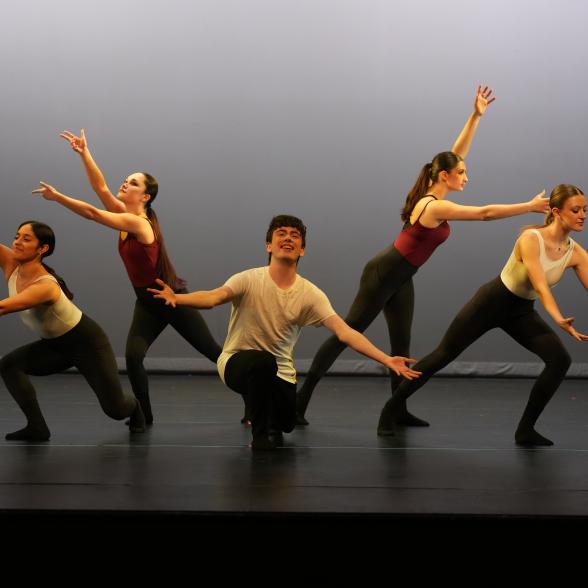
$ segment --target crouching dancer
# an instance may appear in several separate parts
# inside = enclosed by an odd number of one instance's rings
[[[304,255],[306,228],[300,219],[289,215],[279,215],[272,219],[266,237],[266,248],[269,255],[269,265],[244,271],[229,278],[224,285],[213,290],[178,294],[162,281],[158,280],[161,290],[150,289],[156,298],[163,299],[168,306],[182,305],[200,308],[210,308],[232,301],[232,309],[227,335],[222,352],[217,362],[219,374],[227,386],[244,397],[252,423],[252,449],[273,449],[283,443],[282,432],[291,432],[296,424],[296,373],[293,363],[293,349],[303,326],[326,326],[345,344],[408,379],[416,378],[420,374],[406,365],[415,361],[404,357],[388,355],[374,346],[365,336],[348,326],[334,311],[326,295],[317,287],[297,273],[298,260]]]

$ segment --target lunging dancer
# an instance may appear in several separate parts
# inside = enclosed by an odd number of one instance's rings
[[[65,131],[60,135],[68,140],[73,150],[79,153],[91,186],[107,210],[101,210],[85,202],[70,198],[56,191],[47,184],[42,183],[43,188],[35,191],[43,194],[44,198],[57,201],[75,213],[113,229],[119,231],[118,248],[136,295],[134,313],[127,339],[125,355],[128,374],[135,396],[140,400],[147,424],[153,423],[153,414],[149,396],[148,377],[144,365],[144,359],[148,350],[167,325],[171,325],[187,342],[211,361],[216,362],[221,349],[212,336],[205,321],[197,310],[185,308],[174,309],[154,299],[145,289],[154,285],[157,279],[162,279],[178,292],[187,292],[185,282],[178,277],[167,253],[158,220],[152,205],[158,193],[158,183],[153,176],[145,172],[133,172],[122,183],[116,196],[110,191],[102,173],[91,156],[83,129],[79,137]]]
[[[530,212],[547,212],[548,206],[543,192],[527,202],[516,204],[494,204],[483,206],[465,206],[446,200],[449,193],[463,191],[468,180],[465,161],[478,125],[489,104],[495,100],[490,89],[478,87],[474,103],[474,109],[450,151],[437,154],[430,163],[424,165],[414,186],[408,194],[401,216],[405,224],[396,240],[367,263],[361,277],[358,292],[344,321],[359,332],[364,332],[382,310],[388,329],[392,355],[408,356],[414,304],[413,276],[429,258],[438,246],[448,238],[450,233],[449,220],[491,220],[505,218]],[[318,350],[302,387],[297,396],[298,425],[307,425],[305,413],[315,387],[347,345],[331,336]],[[398,411],[397,424],[408,426],[428,426],[428,423],[414,416],[403,406]],[[391,373],[391,389],[393,393],[401,381],[400,377]]]
[[[26,416],[27,424],[24,428],[6,435],[7,440],[44,441],[50,439],[50,431],[40,409],[30,375],[43,376],[61,372],[73,366],[79,370],[95,393],[104,412],[113,419],[120,420],[130,416],[130,432],[144,432],[145,422],[139,402],[133,396],[123,393],[112,348],[106,335],[98,324],[71,302],[73,296],[62,279],[42,260],[53,253],[56,238],[50,226],[36,221],[26,221],[19,226],[11,249],[0,244],[0,265],[8,282],[9,297],[0,301],[0,315],[19,311],[23,322],[39,336],[42,340],[21,347],[3,356],[0,362],[0,373],[7,388]]]
[[[562,381],[572,360],[559,337],[534,309],[534,300],[538,298],[550,316],[560,328],[578,341],[588,341],[588,336],[580,333],[572,326],[575,318],[563,316],[550,289],[559,281],[566,268],[573,268],[582,285],[588,290],[588,253],[570,238],[569,233],[583,231],[586,215],[586,199],[579,187],[562,183],[554,188],[550,197],[550,211],[543,226],[524,230],[516,242],[511,255],[499,276],[481,287],[474,296],[461,310],[451,324],[438,347],[415,365],[414,369],[424,372],[418,382],[402,382],[382,410],[378,427],[378,435],[393,435],[396,424],[403,415],[406,399],[427,382],[430,377],[452,361],[469,346],[490,329],[500,328],[520,344],[541,358],[545,365],[533,388],[515,433],[516,444],[524,446],[553,445],[551,441],[534,430],[535,423]]]

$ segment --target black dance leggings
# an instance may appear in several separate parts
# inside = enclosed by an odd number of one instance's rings
[[[154,421],[149,397],[148,376],[143,364],[147,352],[149,348],[169,323],[193,348],[215,363],[221,352],[221,348],[213,338],[206,323],[198,310],[188,307],[176,307],[166,306],[163,300],[156,299],[145,288],[134,288],[137,295],[132,323],[128,334],[125,353],[127,370],[134,394],[139,399],[148,425]],[[187,290],[178,290],[177,293],[187,293]],[[161,289],[156,284],[152,288]]]
[[[485,333],[494,328],[500,328],[521,345],[541,358],[545,363],[544,368],[531,390],[530,396],[517,430],[522,438],[532,432],[534,424],[562,381],[571,363],[571,358],[558,336],[545,322],[534,309],[532,300],[523,299],[511,293],[498,276],[480,288],[474,296],[461,310],[452,322],[438,347],[431,353],[414,365],[413,369],[423,372],[418,379],[402,382],[393,396],[384,407],[380,419],[379,429],[392,429],[396,413],[410,395],[423,386],[429,378],[459,356],[464,350]]]
[[[410,337],[414,305],[414,291],[412,278],[418,268],[410,264],[398,251],[395,247],[390,246],[378,254],[366,264],[362,274],[358,292],[344,321],[359,332],[364,332],[382,310],[388,329],[392,355],[409,356]],[[301,417],[304,413],[315,387],[341,353],[347,347],[335,336],[331,336],[319,349],[313,360],[311,367],[297,398],[297,412]],[[391,384],[392,392],[396,389],[402,378],[391,372]]]
[[[288,382],[277,376],[278,368],[275,357],[270,352],[259,350],[242,350],[230,357],[225,368],[225,382],[232,390],[242,395],[249,412],[251,420],[253,437],[266,436],[271,430],[287,432],[292,432],[296,422],[296,384]]]
[[[43,376],[62,372],[71,367],[76,367],[86,380],[96,395],[103,411],[111,418],[119,420],[132,415],[137,406],[137,400],[132,396],[123,392],[120,381],[116,361],[108,338],[99,325],[86,315],[82,315],[80,322],[72,329],[63,335],[52,339],[43,339],[19,348],[4,356],[0,361],[0,373],[8,390],[24,413],[28,421],[27,428],[19,435],[8,437],[14,439],[49,439],[49,430],[39,407],[35,391],[29,376]]]

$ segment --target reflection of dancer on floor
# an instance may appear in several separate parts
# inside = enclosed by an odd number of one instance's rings
[[[565,376],[571,361],[570,357],[556,333],[546,324],[533,307],[534,299],[539,298],[545,309],[559,327],[579,341],[588,340],[588,336],[578,333],[572,325],[574,318],[562,316],[550,288],[560,280],[565,269],[572,267],[584,287],[588,290],[588,253],[569,237],[570,232],[583,230],[586,217],[586,199],[581,190],[573,185],[558,185],[553,190],[550,200],[551,210],[544,226],[524,231],[515,244],[513,251],[500,276],[481,287],[471,300],[463,307],[451,324],[437,349],[417,363],[413,368],[423,371],[423,376],[416,382],[403,382],[382,410],[378,430],[379,435],[393,435],[397,418],[402,415],[407,398],[427,382],[429,378],[456,358],[459,354],[490,329],[501,328],[517,342],[540,357],[546,365],[533,387],[526,407],[515,434],[515,439],[518,445],[553,445],[551,441],[536,432],[533,426]]]
[[[119,231],[118,249],[137,297],[131,326],[128,334],[125,353],[127,370],[134,393],[141,403],[148,425],[154,421],[149,395],[148,376],[143,364],[146,352],[169,323],[172,327],[198,351],[215,363],[222,350],[212,336],[201,314],[195,309],[182,308],[175,309],[155,300],[145,289],[154,285],[156,280],[161,278],[179,292],[187,292],[184,281],[177,277],[166,251],[161,231],[152,204],[158,192],[158,184],[153,176],[142,172],[132,173],[124,180],[116,196],[110,191],[102,174],[92,157],[83,130],[79,138],[66,131],[61,135],[68,140],[75,152],[79,153],[91,186],[102,202],[107,211],[96,208],[90,204],[69,198],[44,184],[43,195],[47,198],[58,202],[79,215]]]
[[[410,379],[419,375],[405,364],[414,361],[403,357],[390,357],[370,343],[363,335],[349,327],[334,311],[326,295],[310,282],[297,274],[297,265],[300,257],[304,255],[306,228],[300,219],[287,215],[281,215],[273,218],[266,235],[266,245],[270,258],[268,266],[248,270],[232,276],[224,285],[214,290],[177,294],[160,280],[163,290],[149,289],[157,297],[174,307],[178,305],[209,308],[232,301],[232,310],[226,339],[218,363],[219,374],[227,386],[244,397],[251,416],[253,440],[252,449],[271,449],[283,443],[282,432],[292,432],[296,419],[296,372],[293,365],[293,349],[302,327],[309,325],[327,327],[346,345],[386,366],[400,376]]]
[[[401,216],[405,226],[393,244],[382,251],[366,264],[361,277],[358,292],[344,321],[360,332],[364,332],[382,310],[387,323],[392,355],[408,356],[414,303],[413,276],[440,244],[448,238],[450,230],[447,220],[490,220],[510,217],[528,212],[547,212],[547,200],[540,194],[528,202],[507,205],[465,206],[448,201],[446,197],[450,192],[462,192],[467,182],[466,166],[464,160],[468,153],[480,119],[492,101],[492,89],[478,87],[473,110],[450,152],[439,153],[422,168],[416,183],[408,195]],[[335,337],[331,337],[319,348],[297,398],[298,424],[308,424],[304,415],[315,387],[346,346]],[[398,418],[398,424],[410,426],[428,426],[426,422],[410,414],[404,406]],[[391,373],[391,388],[393,393],[402,379]]]
[[[136,398],[123,393],[113,352],[107,337],[99,325],[81,311],[70,301],[73,296],[62,279],[42,260],[53,253],[55,242],[53,231],[47,225],[34,221],[25,221],[17,230],[12,250],[0,244],[0,264],[8,281],[9,297],[0,301],[0,315],[20,311],[23,322],[39,336],[42,340],[20,347],[0,359],[0,372],[6,386],[26,416],[27,424],[25,428],[6,435],[7,440],[45,441],[49,439],[50,432],[37,401],[35,390],[28,376],[43,376],[61,372],[73,366],[77,368],[94,391],[104,412],[110,417],[118,420],[130,417],[130,432],[144,432],[145,422],[141,407]]]

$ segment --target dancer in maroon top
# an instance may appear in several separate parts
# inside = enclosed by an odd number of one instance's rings
[[[214,339],[200,313],[194,308],[173,308],[154,298],[145,289],[156,286],[156,280],[160,279],[171,285],[175,292],[187,292],[185,281],[178,277],[166,251],[162,234],[152,204],[158,192],[158,184],[154,177],[144,172],[131,173],[123,182],[116,196],[109,190],[103,175],[95,162],[88,148],[83,129],[79,137],[65,131],[60,135],[68,141],[75,152],[79,153],[91,186],[107,210],[101,210],[85,202],[73,199],[60,193],[46,183],[41,182],[42,188],[34,191],[43,195],[46,199],[56,201],[79,215],[119,231],[118,249],[137,297],[132,323],[128,335],[126,347],[126,365],[134,394],[140,401],[148,425],[154,422],[148,388],[148,378],[143,362],[148,349],[165,328],[169,324],[197,350],[215,364],[222,349]]]
[[[548,211],[548,199],[543,197],[544,191],[528,202],[507,205],[465,206],[451,202],[445,197],[451,192],[462,192],[468,180],[465,162],[480,119],[494,100],[491,88],[477,89],[473,111],[450,151],[437,154],[430,163],[424,165],[414,186],[408,195],[401,216],[405,226],[393,244],[387,247],[366,264],[354,302],[344,321],[359,332],[364,332],[382,310],[388,326],[392,355],[409,356],[410,335],[414,305],[413,276],[432,254],[436,248],[448,238],[450,230],[447,220],[490,220],[509,217],[533,211],[544,213]],[[305,412],[315,387],[346,346],[335,337],[330,337],[319,349],[297,398],[298,425],[306,425]],[[397,413],[396,424],[408,426],[428,426],[426,422],[409,413],[404,403]],[[402,379],[391,373],[391,389],[393,394]]]

